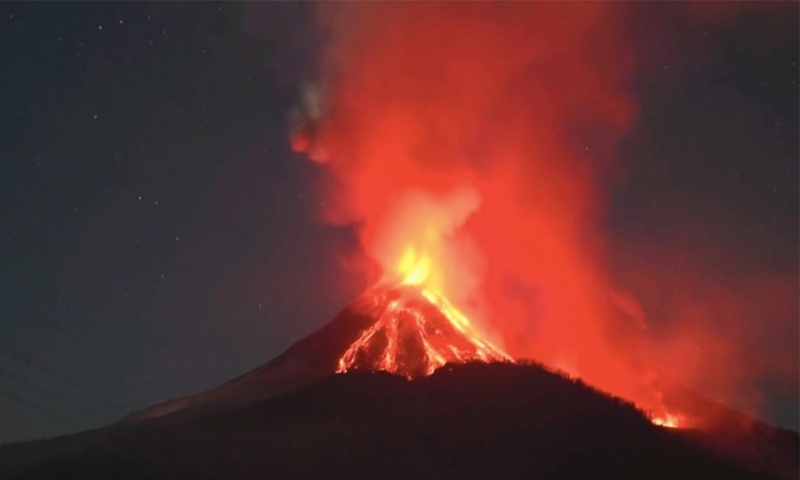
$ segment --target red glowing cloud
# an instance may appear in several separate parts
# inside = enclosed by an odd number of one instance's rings
[[[601,178],[617,140],[630,129],[637,107],[627,87],[633,68],[619,10],[598,3],[578,8],[549,4],[431,4],[395,5],[351,5],[324,11],[333,35],[327,53],[329,76],[322,91],[311,92],[308,120],[293,138],[294,148],[305,151],[331,171],[336,188],[330,190],[328,221],[358,224],[364,250],[388,271],[408,246],[434,258],[438,288],[516,356],[531,356],[610,387],[624,373],[605,339],[604,320],[609,308],[609,289],[596,259],[603,240],[596,228],[602,211]],[[587,152],[581,135],[591,130],[594,150]]]
[[[634,127],[638,103],[630,88],[636,69],[632,39],[627,37],[627,8],[603,3],[351,3],[322,6],[320,17],[329,39],[324,52],[324,80],[306,91],[303,107],[296,117],[292,146],[321,164],[329,173],[323,217],[330,223],[356,226],[364,252],[389,276],[408,248],[427,256],[433,265],[428,281],[512,356],[533,358],[582,378],[598,387],[634,401],[646,409],[664,413],[660,393],[651,384],[655,376],[644,311],[636,299],[613,286],[605,269],[607,245],[601,228],[607,176],[617,168],[613,161],[617,144]]]

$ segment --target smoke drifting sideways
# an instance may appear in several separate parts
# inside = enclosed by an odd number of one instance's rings
[[[388,272],[410,247],[432,259],[434,287],[479,326],[480,330],[516,358],[533,358],[637,404],[655,415],[680,414],[664,404],[657,378],[665,368],[704,369],[704,361],[694,358],[690,367],[676,344],[692,333],[683,321],[653,337],[644,306],[612,281],[608,271],[609,246],[603,226],[609,179],[620,166],[614,161],[619,142],[635,128],[638,106],[632,84],[637,66],[627,9],[605,3],[366,3],[324,4],[318,9],[320,27],[327,38],[321,60],[322,79],[305,89],[302,103],[294,115],[293,149],[305,153],[328,172],[322,218],[330,224],[356,227],[364,254],[379,266],[378,271]]]

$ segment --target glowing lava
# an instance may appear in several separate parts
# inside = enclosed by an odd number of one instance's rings
[[[400,279],[399,286],[392,287],[378,286],[367,293],[371,298],[372,308],[369,314],[376,317],[376,321],[361,333],[340,358],[337,369],[339,373],[359,369],[375,371],[386,371],[410,378],[429,375],[446,363],[461,363],[471,361],[499,361],[514,362],[509,355],[479,334],[464,315],[441,295],[424,286],[432,270],[432,259],[423,255],[417,255],[413,249],[408,249],[396,266]]]
[[[667,428],[680,428],[681,424],[679,416],[668,413],[666,413],[662,416],[655,417],[651,419],[652,423],[655,425]]]

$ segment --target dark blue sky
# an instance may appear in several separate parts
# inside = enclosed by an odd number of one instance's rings
[[[104,424],[134,409],[213,386],[273,358],[294,341],[325,323],[364,286],[338,263],[336,254],[357,248],[353,231],[322,226],[315,220],[318,168],[289,151],[287,112],[296,101],[301,80],[312,64],[314,37],[308,4],[64,4],[4,3],[0,5],[0,337],[0,442],[51,435]],[[697,283],[720,278],[790,276],[796,283],[798,240],[798,69],[797,9],[776,27],[756,16],[714,28],[682,25],[664,5],[642,10],[639,48],[647,62],[637,87],[643,104],[640,124],[621,150],[631,168],[614,188],[607,221],[616,244],[652,245],[652,253],[679,249],[700,255],[709,274],[691,276]],[[762,386],[766,394],[764,418],[797,429],[797,394],[776,388],[767,375]],[[795,337],[762,335],[754,346],[796,354],[797,308],[787,320]],[[669,317],[663,297],[649,302],[655,317]],[[637,295],[647,300],[656,288],[639,281]],[[622,282],[639,280],[623,267],[615,270]],[[618,264],[631,265],[632,257],[619,254]],[[749,286],[732,282],[731,291]]]

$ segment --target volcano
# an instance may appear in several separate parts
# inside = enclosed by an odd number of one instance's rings
[[[379,285],[366,291],[327,324],[264,365],[208,391],[159,404],[133,414],[106,428],[57,438],[0,447],[0,477],[29,480],[70,478],[237,479],[334,477],[339,478],[495,478],[499,479],[550,478],[573,479],[598,478],[723,478],[736,479],[797,478],[798,434],[743,420],[740,414],[717,409],[720,430],[663,429],[633,405],[591,388],[578,379],[566,377],[534,363],[515,361],[480,333],[448,300],[416,284]],[[711,412],[708,401],[697,399],[700,411]]]
[[[291,346],[286,352],[258,368],[206,392],[169,401],[130,415],[127,421],[136,421],[171,414],[191,416],[233,406],[241,406],[298,388],[327,375],[352,371],[383,371],[411,379],[432,374],[437,368],[449,363],[484,362],[513,362],[512,357],[484,337],[460,311],[442,296],[412,282],[390,285],[379,284],[368,289],[355,299],[330,322],[314,333]]]

